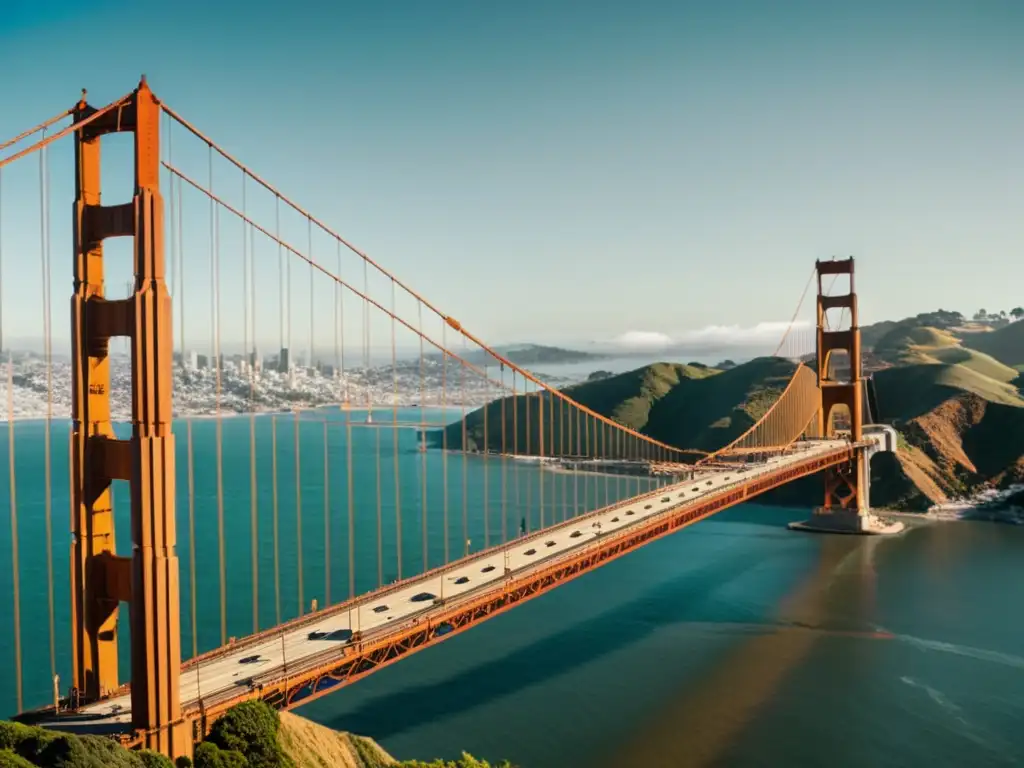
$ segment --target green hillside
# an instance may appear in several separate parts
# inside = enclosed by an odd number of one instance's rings
[[[875,343],[873,351],[877,358],[888,363],[898,365],[938,364],[957,365],[970,369],[997,382],[1006,383],[1014,381],[1019,375],[1018,371],[982,352],[962,346],[960,339],[951,332],[931,327],[914,325],[912,321],[905,321],[897,324]]]
[[[963,365],[935,364],[923,363],[890,368],[876,372],[874,378],[878,395],[878,406],[881,418],[886,421],[912,419],[929,411],[952,396],[962,393],[974,394],[988,402],[1016,407],[1024,407],[1024,401],[1014,387],[988,377],[977,371]]]
[[[509,396],[494,401],[468,414],[465,420],[465,440],[467,449],[478,451],[486,446],[489,451],[537,455],[542,444],[540,430],[541,418],[544,425],[543,443],[550,449],[553,440],[560,451],[578,438],[584,441],[596,439],[586,421],[570,417],[569,408],[548,392],[538,394]],[[668,363],[656,363],[635,370],[570,386],[564,389],[566,394],[593,411],[638,431],[645,430],[653,404],[682,382],[715,375],[717,370],[703,367]],[[463,423],[461,419],[430,438],[435,445],[457,448],[463,444]]]
[[[683,382],[654,404],[644,432],[654,438],[670,444],[703,450],[712,450],[722,446],[739,436],[757,421],[778,397],[789,381],[796,367],[791,361],[779,358],[758,358],[708,378],[694,379]]]
[[[991,356],[1005,365],[1015,368],[1024,367],[1024,321],[1017,321],[990,332],[962,334],[962,341],[965,346]]]
[[[789,381],[796,364],[780,358],[760,358],[724,371],[691,364],[657,363],[628,372],[567,387],[565,393],[589,409],[654,438],[676,446],[706,450],[717,448],[741,434],[763,414]],[[486,406],[486,443],[491,451],[515,452],[537,455],[541,447],[540,422],[543,414],[545,453],[549,452],[553,440],[555,446],[562,446],[577,433],[575,423],[569,424],[568,411],[558,399],[546,394],[500,398]],[[483,408],[466,415],[466,446],[471,450],[481,450],[485,444],[485,421]],[[433,438],[434,443],[456,448],[462,445],[462,420]]]

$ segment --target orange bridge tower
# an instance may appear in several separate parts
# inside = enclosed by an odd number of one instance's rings
[[[163,207],[160,191],[160,106],[144,79],[128,101],[75,133],[74,276],[72,311],[71,558],[74,699],[92,701],[118,688],[118,614],[121,601],[129,605],[131,652],[131,722],[143,745],[172,756],[191,753],[191,734],[181,719],[180,690],[179,566],[176,553],[174,445],[172,430],[172,304],[165,281]],[[117,132],[134,133],[134,193],[131,202],[101,204],[100,137]],[[131,438],[117,439],[111,426],[109,341],[118,336],[131,339]],[[104,240],[113,237],[134,238],[134,287],[131,296],[117,300],[105,298]],[[116,554],[111,486],[114,480],[127,481],[130,488],[131,556]],[[98,111],[82,100],[75,109],[75,121],[84,120]]]
[[[791,526],[798,529],[849,533],[895,533],[903,528],[902,523],[884,521],[870,513],[870,457],[880,450],[895,451],[895,433],[892,428],[863,424],[867,404],[867,387],[862,371],[861,340],[854,275],[854,258],[816,262],[817,286],[817,372],[821,401],[818,421],[823,439],[847,440],[857,446],[848,462],[825,470],[825,499],[811,521]],[[830,284],[826,287],[825,280],[831,276]]]

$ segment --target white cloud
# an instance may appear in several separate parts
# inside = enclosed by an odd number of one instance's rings
[[[761,343],[780,340],[791,323],[785,322],[762,322],[754,326],[745,328],[737,325],[728,326],[712,325],[699,330],[683,332],[675,336],[674,340],[677,344],[698,343],[711,343],[728,346],[736,346]],[[809,323],[801,321],[793,324],[793,329],[798,330],[809,327]]]
[[[664,333],[643,331],[628,331],[612,339],[612,345],[628,349],[651,350],[667,348],[673,344],[673,339]]]
[[[633,330],[623,333],[611,340],[612,345],[624,351],[636,351],[640,352],[671,349],[704,350],[722,350],[732,348],[757,348],[774,345],[780,341],[791,323],[784,322],[762,322],[750,327],[713,325],[697,330],[684,331],[669,335],[663,332]],[[812,325],[804,320],[793,323],[793,331],[806,331]]]

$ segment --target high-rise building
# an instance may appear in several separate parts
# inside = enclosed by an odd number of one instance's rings
[[[290,371],[291,367],[288,348],[281,348],[278,360],[278,370],[282,373],[286,373]]]
[[[194,350],[190,350],[188,353],[187,363],[186,367],[192,370],[197,370],[199,366],[198,361],[198,353]]]

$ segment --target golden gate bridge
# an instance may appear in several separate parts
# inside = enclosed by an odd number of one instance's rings
[[[657,439],[582,401],[579,388],[557,388],[503,355],[242,163],[156,96],[143,79],[138,88],[102,108],[80,102],[0,145],[0,295],[0,349],[8,352],[6,384],[11,620],[0,641],[11,653],[2,678],[22,719],[65,729],[107,733],[173,755],[188,754],[218,716],[239,701],[258,698],[282,709],[324,695],[529,600],[652,541],[800,477],[825,474],[818,528],[870,531],[868,461],[873,451],[896,448],[890,431],[867,425],[852,259],[817,262],[804,294],[817,278],[813,340],[796,327],[799,307],[773,356],[796,361],[757,419],[735,415],[724,445],[689,447]],[[52,308],[51,155],[64,147],[73,153],[72,274],[70,318]],[[100,144],[113,133],[131,136],[132,199],[103,203]],[[21,355],[17,376],[10,328],[26,334],[23,300],[31,282],[24,253],[38,252],[42,356]],[[61,477],[58,436],[71,416],[66,492],[71,509],[69,539],[54,518]],[[45,417],[41,436],[27,437],[16,397],[28,392]],[[57,619],[64,540],[70,545],[68,633]],[[134,274],[125,296],[113,296],[119,242]],[[25,235],[30,185],[38,186],[38,239],[30,243]],[[264,370],[254,349],[273,340],[278,346],[275,370]],[[60,361],[54,318],[71,326],[66,365]],[[129,361],[117,369],[114,340],[125,340]],[[17,203],[15,261],[11,258],[11,200]],[[185,568],[179,563],[178,529],[186,531]],[[294,365],[296,345],[305,346],[309,365]],[[189,362],[197,345],[206,350],[204,367]],[[21,622],[28,605],[46,621]],[[71,397],[58,388],[63,364]],[[372,364],[378,350],[385,349],[385,365]]]

